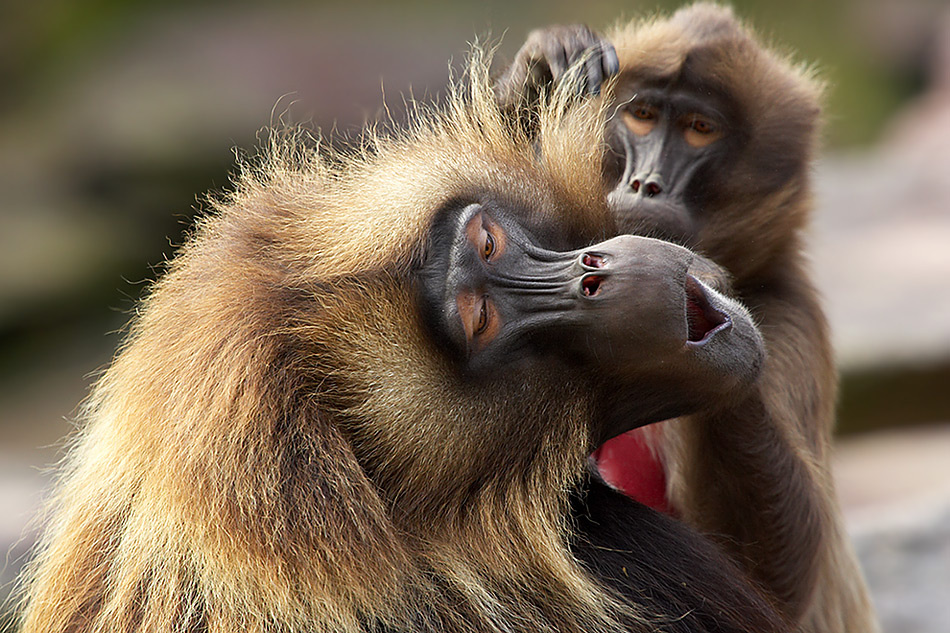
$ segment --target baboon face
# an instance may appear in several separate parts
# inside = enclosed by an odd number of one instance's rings
[[[502,107],[517,116],[518,104],[537,103],[544,85],[553,83],[579,93],[599,94],[603,78],[616,74],[604,92],[609,103],[603,176],[618,231],[670,240],[691,247],[699,247],[736,275],[741,264],[728,241],[748,239],[743,246],[747,259],[755,260],[748,249],[755,247],[764,257],[801,223],[802,213],[783,213],[771,196],[794,193],[802,188],[820,114],[818,99],[821,89],[806,70],[793,65],[761,47],[730,12],[703,3],[681,11],[668,20],[632,23],[601,38],[582,25],[534,30],[495,88]],[[522,123],[531,128],[531,118],[521,117]]]
[[[819,87],[802,72],[762,49],[731,15],[703,10],[680,12],[668,22],[654,25],[655,32],[620,31],[612,36],[621,60],[613,94],[615,107],[606,131],[605,175],[609,202],[621,230],[668,239],[693,247],[699,245],[720,264],[738,276],[741,267],[730,252],[729,240],[746,240],[746,258],[781,246],[781,241],[801,222],[801,213],[783,213],[769,198],[780,193],[793,194],[802,187],[820,113],[817,101]]]
[[[685,67],[676,77],[629,74],[620,79],[617,95],[619,106],[607,130],[608,151],[605,162],[605,175],[611,188],[608,199],[622,226],[685,244],[692,242],[704,220],[703,213],[719,182],[728,176],[727,170],[742,147],[741,131],[744,127],[734,104],[707,80],[693,76]]]
[[[505,373],[513,364],[562,364],[595,386],[603,428],[591,429],[596,441],[639,425],[688,412],[709,399],[754,379],[762,360],[762,343],[745,309],[698,279],[712,264],[684,248],[654,239],[624,235],[577,250],[559,251],[545,248],[519,220],[517,210],[489,197],[483,201],[455,203],[440,216],[433,227],[430,257],[420,273],[424,311],[433,329],[467,381]]]

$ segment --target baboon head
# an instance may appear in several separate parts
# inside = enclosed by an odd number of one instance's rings
[[[61,511],[37,564],[27,629],[61,630],[92,622],[134,630],[150,621],[209,630],[373,630],[382,622],[398,630],[484,630],[516,626],[524,630],[609,630],[616,596],[599,587],[571,553],[568,491],[584,478],[586,458],[596,445],[631,427],[729,399],[754,377],[762,356],[761,342],[745,310],[716,290],[719,269],[684,248],[644,238],[616,237],[600,179],[603,114],[596,105],[552,108],[542,116],[538,145],[509,129],[495,103],[484,64],[475,63],[469,93],[456,88],[443,113],[415,112],[413,129],[390,136],[367,137],[367,147],[326,158],[292,135],[278,136],[265,158],[239,176],[234,193],[220,199],[144,302],[125,345],[98,384],[87,406],[88,423],[60,496]]]
[[[807,69],[795,65],[759,43],[726,8],[701,3],[682,9],[667,20],[634,22],[606,35],[616,48],[620,71],[613,84],[613,114],[607,127],[608,156],[604,167],[612,204],[622,231],[653,235],[698,247],[738,278],[747,279],[755,266],[762,266],[806,220],[808,170],[814,150],[820,117],[820,86]]]

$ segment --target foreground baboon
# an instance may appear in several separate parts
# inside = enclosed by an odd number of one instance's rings
[[[803,257],[803,233],[812,207],[810,173],[819,124],[821,87],[810,71],[763,47],[725,8],[700,4],[680,10],[669,19],[640,20],[614,28],[603,39],[584,26],[553,27],[533,32],[495,88],[503,108],[529,130],[538,123],[521,106],[540,101],[552,83],[573,82],[579,92],[599,93],[603,78],[617,74],[606,86],[611,116],[605,128],[606,147],[603,174],[608,199],[619,231],[668,239],[696,249],[730,271],[738,298],[749,306],[766,339],[768,355],[761,381],[743,406],[723,412],[705,413],[627,434],[595,453],[601,475],[643,502],[676,515],[702,531],[721,536],[721,544],[775,595],[785,614],[805,631],[873,631],[876,626],[864,583],[843,529],[830,475],[829,454],[837,381],[826,322]]]
[[[94,631],[781,631],[785,625],[738,569],[692,529],[585,478],[587,456],[599,443],[631,427],[710,406],[729,407],[751,388],[762,359],[762,342],[745,309],[716,290],[719,269],[684,248],[652,239],[627,236],[602,241],[613,225],[599,185],[600,155],[589,150],[601,133],[604,114],[596,107],[545,110],[540,116],[542,157],[499,116],[483,64],[475,61],[469,97],[459,88],[445,114],[416,114],[413,130],[327,162],[291,136],[279,142],[257,169],[245,169],[233,194],[217,202],[144,301],[124,345],[87,402],[85,428],[70,458],[47,535],[29,575],[24,632]]]

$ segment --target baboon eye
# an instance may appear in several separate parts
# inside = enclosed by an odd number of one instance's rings
[[[494,239],[490,233],[486,231],[484,243],[482,251],[483,256],[486,261],[489,261],[495,252],[495,243]]]
[[[684,137],[687,142],[694,147],[700,148],[709,145],[723,136],[720,127],[713,121],[699,114],[690,114],[685,122]]]
[[[621,111],[624,123],[629,130],[638,135],[643,136],[649,134],[656,125],[659,117],[658,109],[650,105],[645,104]]]
[[[476,254],[481,257],[485,263],[502,256],[506,249],[506,235],[504,229],[486,213],[478,212],[466,223],[465,233],[471,246]]]
[[[487,302],[483,296],[479,302],[477,319],[473,334],[477,335],[482,334],[487,328],[489,321]]]
[[[716,132],[716,126],[711,121],[696,115],[694,115],[689,122],[689,128],[700,134],[710,134]]]
[[[652,120],[656,118],[656,113],[655,109],[648,106],[639,106],[632,111],[632,115],[637,119],[646,121],[648,120]]]
[[[502,325],[500,317],[488,294],[481,294],[484,289],[465,289],[460,292],[456,298],[456,305],[458,309],[458,315],[465,334],[466,344],[472,350],[477,351],[488,345],[499,333]]]

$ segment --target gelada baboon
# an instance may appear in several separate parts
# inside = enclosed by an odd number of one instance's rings
[[[552,83],[573,84],[577,93],[599,93],[603,81],[610,114],[606,127],[603,179],[618,230],[679,242],[704,254],[731,273],[737,297],[749,307],[766,340],[768,356],[761,379],[743,407],[705,413],[626,434],[595,453],[601,475],[636,498],[679,517],[704,532],[722,536],[721,544],[775,595],[785,614],[806,631],[872,631],[877,628],[864,583],[843,529],[831,479],[829,458],[837,380],[824,316],[806,268],[802,241],[812,204],[810,174],[820,116],[820,85],[810,71],[763,47],[729,10],[704,3],[681,9],[670,18],[640,20],[614,28],[603,39],[585,26],[554,27],[533,32],[494,88],[504,109],[530,131],[537,121],[520,106],[540,101]]]
[[[469,91],[458,88],[444,113],[416,113],[412,129],[327,161],[287,134],[256,168],[245,168],[232,195],[217,201],[145,300],[120,351],[95,388],[49,526],[28,581],[23,630],[32,633],[66,631],[783,631],[782,619],[732,562],[691,529],[586,478],[586,458],[598,444],[636,425],[742,400],[762,365],[763,343],[744,308],[715,289],[722,272],[681,246],[642,237],[602,238],[613,223],[598,182],[601,156],[593,150],[605,122],[600,107],[554,108],[541,114],[540,155],[499,116],[484,62],[475,57]]]

